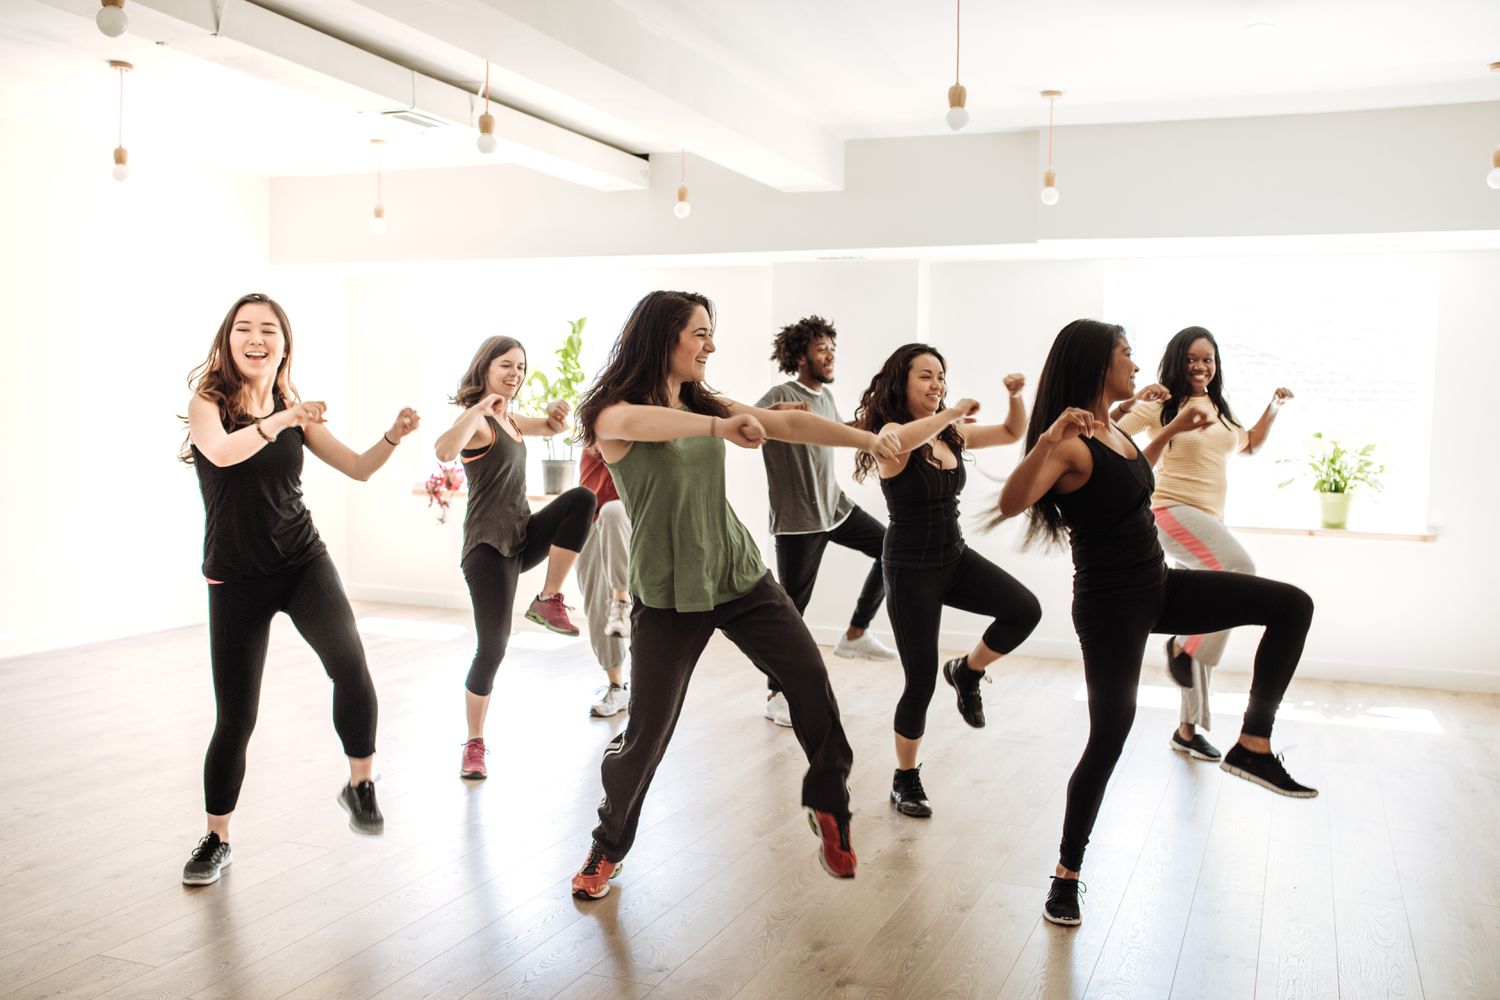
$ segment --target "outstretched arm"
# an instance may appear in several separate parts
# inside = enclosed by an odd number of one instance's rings
[[[1024,374],[1014,373],[1006,376],[1003,381],[1009,395],[1009,407],[1005,423],[998,425],[961,425],[958,430],[967,448],[976,449],[1013,443],[1024,436],[1026,428],[1026,411],[1021,395],[1025,382]]]
[[[399,412],[393,424],[378,440],[362,453],[357,453],[337,439],[323,422],[310,423],[304,431],[308,448],[318,458],[354,480],[365,481],[387,462],[402,438],[416,429],[421,419],[414,409],[406,407]]]
[[[1264,444],[1282,405],[1288,400],[1294,398],[1292,391],[1284,387],[1276,389],[1270,402],[1259,420],[1248,432],[1246,444],[1242,450],[1246,454],[1255,454]]]
[[[1002,515],[1008,518],[1024,512],[1059,484],[1070,486],[1068,479],[1084,475],[1087,471],[1087,449],[1079,439],[1105,429],[1092,413],[1080,408],[1067,408],[1026,455],[1007,479],[1001,492],[999,505]]]

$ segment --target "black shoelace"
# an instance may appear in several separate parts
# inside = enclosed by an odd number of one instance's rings
[[[202,838],[192,853],[191,862],[205,862],[212,861],[214,855],[223,843],[215,834],[211,833]]]
[[[926,794],[920,776],[920,769],[919,767],[903,773],[900,777],[900,793],[904,799],[920,800],[926,801]]]
[[[589,855],[583,868],[581,874],[592,876],[598,874],[600,865],[606,859],[599,847],[595,843],[591,848]]]

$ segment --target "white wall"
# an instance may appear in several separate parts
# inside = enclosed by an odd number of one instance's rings
[[[679,174],[675,156],[654,164],[650,191],[598,194],[508,165],[388,174],[384,186],[390,232],[376,240],[368,232],[374,180],[367,176],[289,178],[272,181],[272,256],[277,263],[522,258],[992,245],[1057,239],[1428,232],[1500,229],[1500,199],[1483,183],[1500,124],[1500,103],[1368,112],[1057,129],[1055,148],[1062,202],[1045,210],[1037,198],[1046,156],[1045,133],[1029,132],[855,141],[847,145],[844,191],[785,195],[690,156],[687,167],[694,212],[684,221],[670,213]]]
[[[267,270],[268,189],[265,180],[142,162],[123,185],[110,178],[109,140],[82,142],[7,122],[0,174],[0,334],[6,362],[0,366],[0,463],[4,464],[0,500],[0,657],[178,626],[203,619],[205,603],[201,578],[202,509],[193,472],[175,459],[188,395],[185,376],[205,356],[225,309],[240,293],[261,285]]]

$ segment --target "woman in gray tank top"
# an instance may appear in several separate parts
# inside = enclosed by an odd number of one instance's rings
[[[754,449],[767,439],[895,453],[890,437],[859,430],[805,412],[760,410],[717,395],[704,384],[708,358],[715,351],[713,303],[697,293],[656,291],[639,301],[611,351],[610,360],[579,406],[584,442],[598,445],[633,525],[630,558],[632,688],[629,725],[607,746],[601,768],[604,793],[589,855],[571,883],[575,896],[602,898],[632,845],[647,789],[670,740],[694,668],[714,630],[720,630],[764,673],[779,683],[790,705],[794,732],[810,762],[801,797],[821,846],[819,861],[834,878],[854,877],[857,860],[850,842],[847,779],[853,759],[821,655],[790,598],[765,570],[755,542],[729,506],[725,492],[724,441]]]

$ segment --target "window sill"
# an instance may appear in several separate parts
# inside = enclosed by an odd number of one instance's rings
[[[537,495],[527,494],[527,500],[534,502],[549,501],[556,498],[559,494],[541,494]],[[462,498],[467,499],[467,489],[460,489],[455,491],[446,492],[446,496],[450,499]],[[417,486],[412,488],[412,495],[423,497],[428,495],[424,487]]]
[[[1356,531],[1344,529],[1309,528],[1288,528],[1228,525],[1231,531],[1246,534],[1321,537],[1385,541],[1430,543],[1436,540],[1435,533],[1399,533]]]

